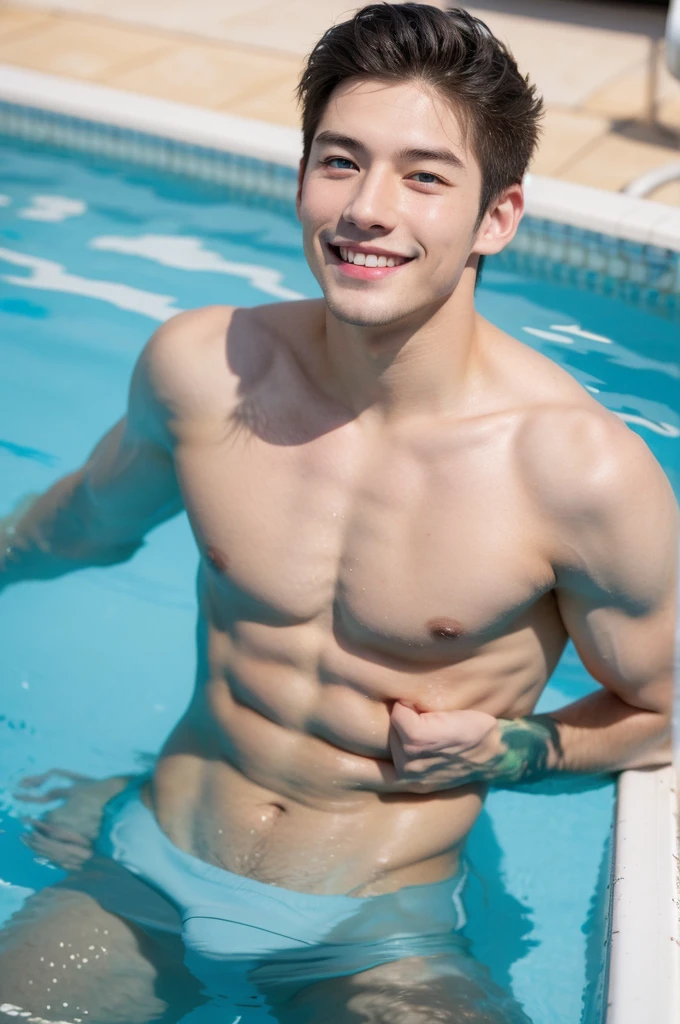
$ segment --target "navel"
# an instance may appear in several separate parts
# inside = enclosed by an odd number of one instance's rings
[[[452,618],[446,618],[442,617],[429,620],[426,625],[429,635],[435,639],[445,639],[449,640],[456,639],[464,633],[464,627],[459,621]]]
[[[206,553],[206,558],[217,571],[223,573],[227,572],[229,565],[227,557],[218,549],[212,546],[207,548]]]

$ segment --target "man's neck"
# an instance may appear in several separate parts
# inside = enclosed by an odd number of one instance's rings
[[[328,379],[335,397],[350,407],[356,415],[370,411],[383,421],[396,422],[413,416],[461,413],[469,403],[479,362],[479,321],[471,295],[464,301],[454,294],[436,308],[422,311],[405,321],[377,328],[358,326],[340,321],[326,308],[325,347]]]

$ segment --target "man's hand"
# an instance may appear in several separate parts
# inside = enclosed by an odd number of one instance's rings
[[[21,788],[15,795],[19,801],[35,803],[48,803],[58,800],[65,801],[58,807],[51,810],[42,818],[24,818],[25,823],[32,829],[21,840],[37,854],[68,870],[74,870],[82,866],[94,853],[94,843],[99,832],[105,804],[129,783],[131,776],[119,776],[103,779],[95,779],[63,769],[53,769],[44,774],[23,779],[20,784]],[[35,791],[54,778],[66,780],[70,785],[60,785],[41,792]]]
[[[503,754],[504,749],[498,720],[485,712],[470,710],[443,712],[420,712],[398,700],[391,711],[390,748],[400,789],[407,792],[426,793],[448,789],[472,783],[489,781],[489,771]]]
[[[535,781],[551,773],[558,766],[562,753],[558,724],[549,715],[536,715],[515,719],[497,719],[487,713],[475,710],[443,712],[419,712],[407,704],[396,702],[391,713],[390,748],[394,765],[396,788],[400,791],[424,794],[458,787],[473,783],[506,784]]]

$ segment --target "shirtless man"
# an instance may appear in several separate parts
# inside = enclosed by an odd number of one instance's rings
[[[668,762],[678,514],[669,482],[642,440],[555,364],[484,321],[473,309],[479,257],[498,252],[514,237],[523,209],[522,178],[533,149],[540,103],[503,47],[470,15],[407,4],[371,6],[329,32],[311,56],[301,85],[305,144],[298,201],[306,255],[325,299],[234,310],[218,306],[178,315],[155,332],[134,370],[126,416],[103,438],[82,468],[59,481],[20,517],[5,556],[5,583],[130,558],[150,529],[185,507],[200,550],[198,679],[191,704],[162,750],[152,776],[127,788],[107,805],[95,857],[60,886],[35,895],[7,928],[0,968],[1,998],[49,1020],[64,1014],[99,1024],[176,1021],[189,1006],[167,996],[167,980],[198,978],[203,990],[186,1022],[278,1021],[507,1024],[528,1018],[476,968],[459,938],[462,847],[491,783],[511,784],[565,772],[607,772]],[[600,690],[552,715],[531,713],[570,636]],[[182,975],[173,943],[181,932],[189,974]]]

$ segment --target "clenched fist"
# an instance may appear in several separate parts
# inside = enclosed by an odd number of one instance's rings
[[[457,787],[472,783],[491,781],[497,777],[499,765],[506,751],[498,719],[482,711],[468,710],[445,712],[419,712],[409,705],[397,701],[391,711],[389,743],[396,774],[394,780],[398,789],[405,792],[426,793]]]

